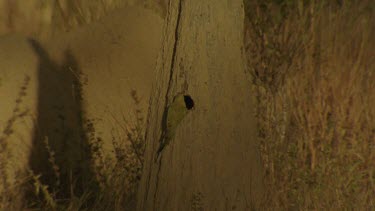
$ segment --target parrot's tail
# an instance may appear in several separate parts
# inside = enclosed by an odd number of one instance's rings
[[[156,154],[155,161],[155,163],[158,159],[162,151],[165,147],[166,145],[164,137],[165,137],[165,133],[163,133],[160,139],[159,143],[159,147]]]

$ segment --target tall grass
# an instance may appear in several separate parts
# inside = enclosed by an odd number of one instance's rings
[[[259,136],[262,141],[262,156],[265,168],[265,177],[267,190],[266,209],[290,209],[307,210],[335,209],[342,210],[350,209],[367,210],[375,208],[375,57],[374,51],[375,43],[374,3],[370,1],[355,2],[351,1],[312,1],[308,3],[300,1],[248,1],[247,6],[247,51],[249,66],[256,86],[258,103],[258,122],[260,127]]]
[[[74,0],[56,0],[52,1],[46,0],[29,0],[26,2],[22,0],[0,0],[0,35],[10,32],[17,32],[36,37],[47,37],[54,33],[61,33],[61,31],[69,31],[80,26],[96,21],[109,13],[114,9],[125,6],[132,5],[140,5],[148,7],[160,13],[164,13],[160,7],[163,5],[165,0],[82,0],[78,1]]]
[[[130,94],[137,108],[134,111],[135,120],[129,121],[126,125],[122,125],[121,132],[127,135],[121,140],[113,139],[115,159],[108,159],[107,154],[103,148],[103,140],[95,132],[95,128],[92,127],[88,132],[91,154],[93,155],[91,160],[95,181],[92,181],[92,187],[88,186],[86,190],[81,194],[77,195],[74,190],[75,188],[75,178],[81,175],[71,175],[71,183],[69,188],[63,187],[60,181],[60,171],[67,167],[58,165],[55,160],[55,149],[51,148],[47,137],[44,142],[48,155],[49,165],[55,176],[54,186],[49,186],[41,179],[41,175],[37,174],[28,168],[29,173],[25,176],[16,178],[13,184],[7,182],[7,166],[0,165],[0,174],[2,181],[0,196],[0,210],[22,210],[26,209],[39,210],[66,210],[70,211],[79,210],[130,210],[135,208],[135,197],[142,170],[144,145],[143,134],[144,136],[144,112],[140,108],[140,101],[135,91]],[[60,198],[59,191],[65,189],[71,189],[70,196],[64,196],[64,198]],[[7,151],[1,149],[0,154],[3,162],[9,154]],[[4,138],[0,143],[6,143],[8,139]],[[86,122],[91,125],[92,121]],[[95,186],[99,183],[99,187]]]
[[[142,169],[144,145],[143,139],[145,122],[144,117],[145,112],[140,109],[140,100],[137,95],[136,91],[132,91],[129,96],[133,99],[136,110],[132,111],[134,119],[125,118],[128,114],[121,116],[113,116],[118,125],[118,134],[123,134],[122,140],[112,139],[115,159],[110,159],[103,147],[103,141],[94,128],[94,119],[88,119],[84,121],[88,141],[90,145],[90,152],[92,156],[91,165],[94,181],[84,181],[89,185],[78,195],[76,190],[80,188],[76,182],[81,175],[70,174],[70,184],[61,184],[61,171],[68,172],[67,166],[58,166],[56,159],[59,149],[55,149],[49,144],[54,142],[44,136],[44,145],[47,152],[49,168],[55,178],[49,178],[48,185],[41,175],[29,169],[27,175],[22,174],[12,179],[12,183],[8,181],[7,168],[8,164],[5,162],[11,155],[7,149],[8,137],[11,133],[13,121],[17,118],[22,118],[24,114],[16,106],[14,110],[18,112],[9,120],[5,130],[0,132],[0,183],[0,210],[23,210],[27,209],[36,210],[132,210],[135,206],[135,197]],[[90,0],[84,1],[60,0],[48,2],[40,1],[41,7],[27,8],[38,14],[46,7],[50,10],[51,18],[50,24],[43,26],[49,31],[67,31],[71,29],[94,21],[117,7],[128,4],[142,4],[144,0],[137,0],[121,1],[117,0],[107,1],[98,0],[94,1]],[[6,31],[16,31],[37,37],[42,35],[40,28],[25,28],[26,32],[19,30],[19,15],[23,17],[18,8],[13,8],[9,13],[5,21],[0,13],[0,22],[12,20],[12,25]],[[14,7],[23,6],[14,1],[10,1]],[[61,194],[62,190],[70,190],[70,192]],[[23,103],[19,98],[16,103]],[[38,27],[38,20],[34,20]],[[22,92],[26,89],[22,87]]]
[[[328,1],[245,0],[246,8],[246,49],[249,71],[252,75],[258,104],[257,111],[263,163],[265,167],[266,194],[264,210],[305,210],[309,209],[360,210],[375,209],[375,105],[375,60],[374,56],[375,42],[375,7],[371,0],[357,1],[346,0]],[[32,172],[26,177],[18,178],[10,193],[0,201],[0,209],[15,210],[28,207],[49,210],[119,210],[126,209],[126,203],[134,203],[134,194],[141,171],[143,148],[141,136],[142,132],[140,112],[136,111],[134,125],[122,126],[130,142],[124,145],[122,140],[113,140],[117,162],[115,165],[107,165],[108,160],[102,150],[102,140],[96,136],[94,128],[89,135],[96,179],[100,186],[98,192],[87,191],[83,194],[66,200],[55,198],[54,191],[44,185],[39,176]],[[61,5],[54,5],[54,27],[65,30],[97,19],[105,10],[109,11],[111,6],[107,5],[101,10],[91,2],[55,1]],[[23,195],[21,191],[25,185],[39,200],[15,206],[15,202],[22,202]],[[64,167],[54,165],[54,153],[46,141],[51,166],[58,177],[59,169]],[[132,93],[133,99],[138,102],[136,95]],[[94,1],[100,4],[105,1]]]
[[[24,194],[21,192],[24,176],[22,171],[13,172],[11,173],[14,163],[10,162],[14,156],[8,142],[9,138],[14,135],[14,127],[18,120],[22,119],[28,114],[28,110],[23,110],[21,105],[24,101],[24,98],[27,94],[27,90],[30,80],[30,76],[25,76],[22,86],[21,86],[16,99],[14,108],[11,115],[2,128],[2,131],[0,131],[0,210],[4,210],[11,209],[11,210],[20,208],[19,204],[23,199]]]

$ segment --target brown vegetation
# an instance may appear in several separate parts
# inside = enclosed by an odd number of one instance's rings
[[[375,205],[375,156],[374,152],[375,136],[375,93],[375,59],[374,54],[375,38],[374,4],[370,1],[337,1],[333,2],[313,1],[307,4],[297,1],[278,1],[248,1],[247,53],[250,71],[253,75],[258,104],[259,135],[262,140],[262,153],[268,190],[266,208],[272,210],[308,210],[336,209],[341,210],[351,209],[366,210],[373,209]]]
[[[245,0],[247,15],[246,39],[245,44],[248,61],[248,70],[252,75],[254,86],[248,91],[254,91],[258,100],[257,115],[259,130],[267,193],[264,208],[269,210],[346,209],[367,210],[375,207],[375,105],[375,59],[374,55],[375,43],[375,29],[374,4],[370,1],[311,1],[307,4],[301,1]],[[125,144],[120,140],[114,140],[118,164],[108,165],[101,148],[102,144],[100,138],[96,137],[94,128],[89,132],[95,177],[99,183],[98,192],[85,192],[81,195],[63,199],[54,197],[56,191],[47,186],[31,170],[27,176],[20,176],[12,189],[14,192],[0,193],[0,210],[16,210],[28,207],[50,210],[82,210],[86,209],[111,210],[120,210],[132,205],[143,161],[143,118],[138,110],[132,125],[121,125],[130,141]],[[72,6],[76,9],[68,16],[61,6],[56,17],[56,27],[68,28],[91,21],[97,8],[85,11],[82,6]],[[0,135],[0,149],[0,176],[5,185],[7,177],[4,168],[6,137],[10,132],[2,131]],[[51,140],[45,139],[45,146],[49,153],[51,167],[58,178],[59,170],[65,166],[57,166],[54,161],[54,150],[48,144]],[[32,199],[39,199],[32,203],[22,198],[21,187],[28,189]],[[8,28],[13,26],[13,16],[9,15],[6,20]],[[133,99],[138,102],[136,95],[132,93]]]

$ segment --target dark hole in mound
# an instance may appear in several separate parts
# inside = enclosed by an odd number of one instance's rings
[[[185,105],[188,110],[191,110],[194,106],[194,102],[192,98],[191,99],[190,95],[184,95],[184,99]]]

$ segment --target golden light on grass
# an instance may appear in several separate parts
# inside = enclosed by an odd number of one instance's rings
[[[367,210],[375,207],[375,53],[375,8],[372,0],[356,1],[308,1],[299,1],[245,0],[247,15],[246,21],[247,25],[245,45],[249,71],[252,76],[257,104],[258,135],[262,142],[261,147],[267,191],[264,206],[264,210],[320,210],[324,209],[345,210]],[[143,155],[144,111],[135,110],[133,124],[119,126],[124,131],[114,131],[123,134],[128,141],[125,145],[123,140],[113,140],[117,162],[113,164],[102,151],[102,140],[95,133],[95,128],[88,128],[88,136],[91,146],[92,161],[96,182],[99,183],[98,192],[88,190],[80,196],[71,195],[67,200],[54,197],[60,184],[56,179],[56,190],[49,188],[32,172],[26,177],[19,177],[14,187],[4,187],[15,191],[0,197],[0,209],[18,209],[28,207],[52,209],[79,210],[88,204],[89,199],[96,198],[95,204],[90,202],[92,207],[103,210],[108,209],[121,210],[125,201],[135,202],[133,197],[141,172]],[[51,9],[51,25],[35,25],[66,30],[95,20],[116,6],[118,1],[79,1],[59,0]],[[45,143],[52,169],[58,179],[62,166],[57,166],[54,156],[54,150],[49,145],[49,141],[46,137]],[[36,201],[31,204],[24,203],[15,208],[14,202],[22,202],[24,194],[20,190],[25,187]],[[0,164],[0,176],[6,181],[5,169]],[[136,104],[140,103],[135,91],[130,94]],[[16,14],[11,11],[7,21]],[[8,144],[2,140],[2,149]],[[7,133],[2,133],[0,137],[7,137]],[[0,149],[0,157],[6,157]],[[94,120],[86,120],[88,125]],[[74,182],[69,188],[74,189]],[[33,33],[38,31],[30,28]],[[70,181],[74,181],[73,174]]]
[[[375,46],[375,27],[373,8],[370,1],[357,4],[347,1],[341,5],[334,3],[313,2],[307,5],[282,5],[270,4],[266,6],[252,5],[252,9],[257,8],[263,12],[249,17],[250,25],[257,28],[248,29],[248,49],[249,63],[258,91],[258,118],[262,143],[262,153],[268,190],[267,209],[297,209],[301,210],[312,209],[368,209],[375,206],[375,192],[374,185],[375,159],[374,155],[375,133],[375,63],[373,50]],[[284,8],[285,17],[281,23],[276,20],[266,18],[271,10]],[[261,27],[254,25],[254,21],[265,22]],[[291,62],[278,56],[287,54],[286,59],[292,57]],[[265,59],[253,60],[260,57]],[[270,48],[275,52],[265,49]]]

